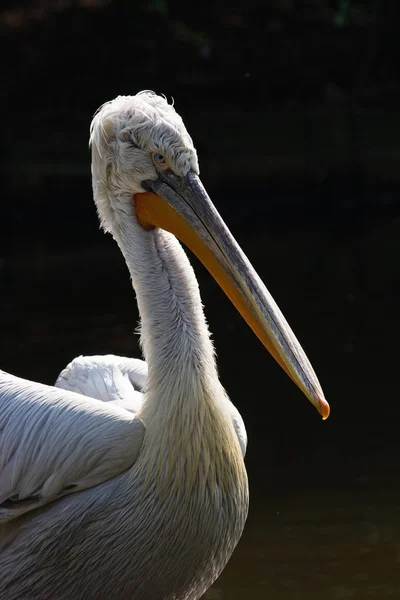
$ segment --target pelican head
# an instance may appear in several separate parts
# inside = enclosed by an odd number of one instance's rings
[[[118,239],[118,229],[123,227],[123,220],[129,219],[139,238],[157,227],[171,232],[196,254],[220,285],[243,317],[275,359],[317,409],[325,420],[329,414],[329,407],[313,369],[303,350],[275,302],[233,237],[215,208],[199,178],[198,160],[195,148],[181,118],[167,100],[148,90],[133,96],[121,96],[101,107],[93,119],[91,130],[92,164],[94,196],[102,226]]]

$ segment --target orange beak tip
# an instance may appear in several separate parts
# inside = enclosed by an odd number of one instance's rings
[[[324,421],[329,417],[330,413],[330,407],[327,401],[324,398],[320,399],[319,410],[319,411]]]

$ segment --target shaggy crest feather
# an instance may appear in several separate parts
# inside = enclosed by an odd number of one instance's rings
[[[199,173],[197,155],[192,141],[180,117],[166,99],[146,90],[134,96],[119,96],[115,99],[102,105],[93,118],[90,131],[90,145],[92,149],[92,175],[95,200],[102,228],[113,233],[118,224],[118,217],[132,217],[131,199],[134,194],[145,191],[140,184],[144,180],[156,179],[157,173],[151,157],[155,152],[165,156],[169,166],[178,174],[185,174],[190,170]]]

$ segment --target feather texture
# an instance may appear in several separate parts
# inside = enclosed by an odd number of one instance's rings
[[[70,392],[28,381],[0,372],[0,522],[9,520],[67,494],[100,484],[132,466],[138,455],[144,438],[144,426],[141,420],[120,407]]]

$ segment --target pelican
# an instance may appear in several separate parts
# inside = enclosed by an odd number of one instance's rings
[[[247,439],[243,421],[219,381],[213,348],[194,272],[177,238],[195,252],[270,353],[326,419],[330,409],[312,367],[284,317],[215,209],[200,180],[196,150],[180,116],[165,98],[147,90],[134,96],[121,96],[101,107],[92,120],[91,133],[93,195],[102,228],[113,235],[127,263],[141,318],[141,345],[145,361],[110,356],[78,357],[60,374],[55,386],[47,386],[0,372],[0,597],[9,600],[197,600],[222,572],[241,536],[248,511],[248,484],[244,461]]]

